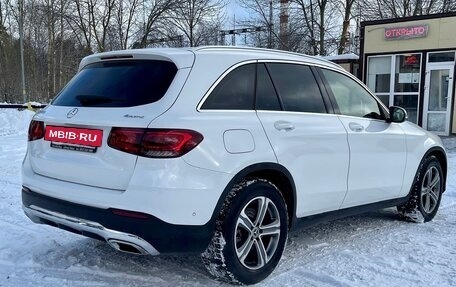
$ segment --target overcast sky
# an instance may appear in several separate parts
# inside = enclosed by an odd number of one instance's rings
[[[239,6],[239,1],[235,0],[229,0],[229,2],[226,8],[228,18],[231,26],[232,26],[232,21],[235,14],[236,19],[239,20],[240,20],[246,17],[248,15],[247,14],[243,8]]]

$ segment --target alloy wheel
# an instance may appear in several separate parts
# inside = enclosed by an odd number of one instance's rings
[[[275,204],[269,198],[262,196],[254,198],[247,203],[241,211],[236,223],[234,238],[236,252],[238,259],[243,266],[251,270],[256,270],[261,268],[267,264],[275,253],[277,248],[280,237],[280,219],[278,210]]]
[[[421,195],[421,203],[423,211],[427,213],[427,214],[432,213],[437,206],[440,195],[441,187],[441,183],[440,174],[438,170],[435,166],[430,166],[426,172],[422,182]]]

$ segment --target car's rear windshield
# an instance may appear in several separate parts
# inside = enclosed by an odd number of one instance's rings
[[[121,61],[101,62],[90,64],[83,68],[54,99],[52,104],[59,106],[77,106],[100,107],[129,107],[147,104],[159,101],[164,96],[176,74],[177,68],[172,62],[155,60],[123,60]]]

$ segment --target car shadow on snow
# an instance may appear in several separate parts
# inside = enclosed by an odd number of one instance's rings
[[[111,282],[115,273],[116,282],[121,286],[217,286],[221,284],[213,280],[206,271],[198,255],[177,255],[143,256],[119,252],[110,247],[107,243],[93,239],[72,235],[76,239],[64,240],[55,240],[53,244],[44,246],[38,250],[33,250],[33,262],[44,269],[58,269],[63,272],[68,272],[68,278],[80,277],[83,273],[89,276],[96,276],[100,281]]]
[[[102,280],[112,281],[113,274],[118,277],[121,282],[128,282],[127,285],[140,286],[150,283],[154,286],[226,286],[224,284],[213,280],[206,271],[198,255],[179,255],[141,256],[119,252],[111,248],[107,243],[89,238],[77,237],[73,240],[58,240],[52,247],[48,246],[43,250],[39,250],[33,255],[34,261],[43,267],[57,268],[63,271],[94,276]],[[279,281],[273,280],[280,274],[296,267],[298,262],[300,266],[311,263],[313,256],[320,256],[322,248],[344,248],[344,244],[356,244],[356,240],[362,239],[365,234],[381,230],[394,225],[398,228],[403,224],[409,224],[399,220],[397,213],[391,209],[386,209],[377,212],[373,212],[328,222],[311,227],[301,227],[290,233],[288,243],[282,261],[277,269],[264,283],[271,286],[280,285]],[[385,236],[389,232],[385,230]]]

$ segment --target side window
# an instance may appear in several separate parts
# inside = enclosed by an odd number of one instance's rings
[[[278,93],[282,101],[284,110],[289,111],[320,113],[326,113],[326,110],[320,90],[310,67],[304,65],[277,63],[269,63],[267,66]]]
[[[281,110],[281,108],[278,97],[272,82],[264,64],[258,64],[257,71],[257,75],[256,104],[256,110]]]
[[[332,93],[339,108],[339,110],[342,115],[380,119],[385,119],[377,101],[360,85],[355,81],[349,77],[340,73],[329,70],[323,69],[321,70]]]
[[[238,67],[232,71],[221,80],[205,101],[201,108],[202,109],[218,109],[241,110],[253,110],[254,106],[254,96],[255,72],[256,64],[248,64]]]

